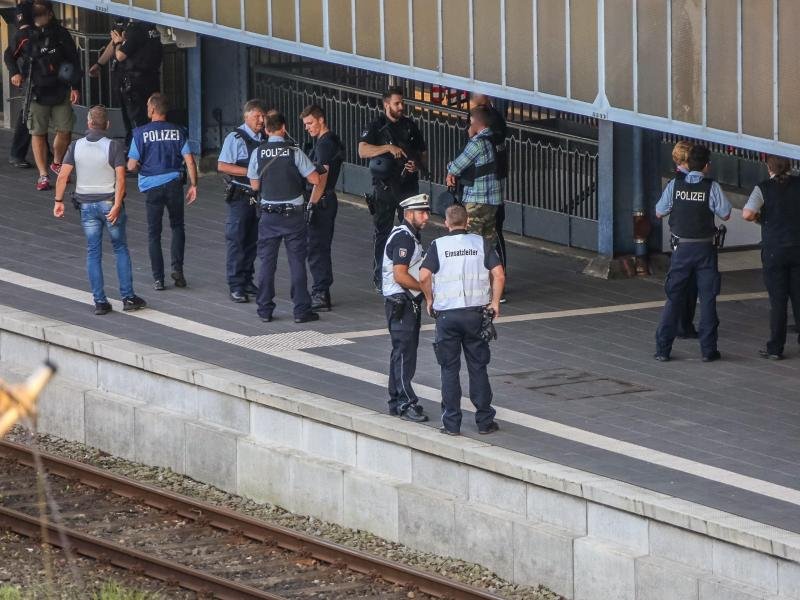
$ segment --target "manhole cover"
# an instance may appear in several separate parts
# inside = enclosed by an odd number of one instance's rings
[[[650,389],[635,383],[625,381],[590,372],[567,368],[511,373],[491,377],[496,381],[515,387],[534,391],[557,399],[570,400],[612,396],[617,395],[650,391]]]

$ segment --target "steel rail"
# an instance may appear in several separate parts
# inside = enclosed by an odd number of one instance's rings
[[[267,523],[233,511],[117,475],[80,462],[39,451],[40,459],[45,469],[51,474],[78,481],[86,485],[139,501],[154,508],[172,512],[186,519],[198,521],[228,532],[236,533],[253,540],[274,545],[334,565],[364,574],[381,578],[392,583],[407,586],[436,597],[458,600],[502,600],[499,596],[437,575],[330,542],[284,527]],[[29,447],[0,439],[0,455],[15,459],[19,463],[34,467],[34,451]],[[264,595],[254,597],[273,598],[277,596]]]
[[[80,554],[155,578],[200,593],[213,593],[214,597],[226,600],[287,600],[283,597],[265,592],[187,567],[175,562],[163,560],[109,541],[82,533],[69,528],[60,527],[49,521],[45,521],[15,510],[0,506],[0,527],[4,527],[26,537],[41,538],[43,526],[47,536],[46,543],[57,546],[66,546]]]

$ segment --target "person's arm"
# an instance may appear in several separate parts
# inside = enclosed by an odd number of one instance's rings
[[[467,144],[461,154],[455,158],[452,162],[448,164],[447,171],[446,182],[449,187],[455,187],[459,175],[468,167],[475,162],[480,152],[480,144],[471,139]]]
[[[53,213],[55,217],[62,218],[64,214],[64,198],[71,173],[74,169],[73,165],[71,164],[62,163],[62,167],[57,178],[54,199],[54,206]]]
[[[674,191],[674,180],[671,180],[664,189],[660,198],[656,205],[655,210],[656,217],[660,219],[670,213],[672,209],[672,199]]]
[[[246,175],[250,180],[251,188],[255,191],[260,191],[261,179],[258,172],[258,151],[254,151],[251,155]]]
[[[406,156],[402,149],[391,144],[383,144],[379,143],[379,133],[377,123],[372,123],[367,130],[364,131],[360,137],[358,147],[358,154],[361,159],[370,159],[383,154],[389,153],[395,158],[402,158]]]
[[[80,59],[75,41],[66,29],[61,28],[62,43],[66,56],[65,63],[70,63],[73,67],[72,77],[69,83],[71,88],[70,97],[71,104],[77,104],[80,100],[80,92],[82,80],[82,76]]]
[[[747,202],[743,208],[742,213],[742,217],[746,220],[752,222],[757,221],[759,218],[761,210],[764,204],[764,199],[760,188],[757,184],[751,193]]]
[[[112,30],[112,39],[116,45],[115,52],[115,57],[119,62],[123,62],[138,51],[146,42],[144,31],[140,27],[134,26],[126,28],[124,35]]]
[[[227,135],[223,143],[218,160],[217,167],[218,172],[227,175],[235,177],[242,177],[247,176],[248,168],[236,165],[241,147],[240,145],[245,145],[243,140],[239,138],[237,133],[233,132]]]
[[[138,169],[141,156],[135,140],[134,138],[131,142],[128,154],[127,169],[131,172],[136,172]]]
[[[108,64],[114,55],[115,48],[112,40],[103,48],[103,52],[99,55],[96,63],[90,67],[89,72],[90,77],[98,77],[100,73],[101,67]]]
[[[395,281],[403,288],[413,291],[422,291],[419,281],[409,274],[409,265],[405,264],[393,264],[393,273]]]
[[[502,265],[498,265],[491,269],[490,273],[491,287],[491,300],[490,307],[494,312],[496,317],[500,315],[500,301],[503,295],[505,283],[505,272]]]
[[[426,301],[426,305],[429,316],[432,316],[433,299],[432,272],[423,266],[420,270],[420,277],[419,282]]]
[[[710,206],[712,210],[721,220],[726,221],[730,219],[732,210],[732,206],[722,190],[720,185],[715,181],[712,185],[710,193]]]
[[[190,152],[182,155],[186,164],[187,171],[189,182],[189,186],[186,193],[186,198],[187,204],[192,204],[197,198],[197,187],[198,177],[196,161],[193,154]]]
[[[114,203],[107,216],[107,221],[113,226],[117,221],[121,212],[126,191],[126,170],[125,166],[117,166],[115,169],[115,192]]]
[[[313,185],[312,191],[309,198],[309,204],[316,205],[324,194],[327,181],[328,173],[327,171],[321,174],[315,171],[308,176],[306,178],[309,183]]]

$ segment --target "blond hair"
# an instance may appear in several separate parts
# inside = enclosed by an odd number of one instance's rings
[[[687,162],[691,150],[693,145],[691,142],[685,140],[681,140],[674,145],[672,152],[672,160],[677,165],[681,165]]]

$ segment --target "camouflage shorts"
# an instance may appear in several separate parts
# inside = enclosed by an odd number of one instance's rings
[[[466,203],[465,206],[468,216],[467,232],[483,236],[488,242],[493,243],[496,241],[496,213],[499,206],[479,203]]]

